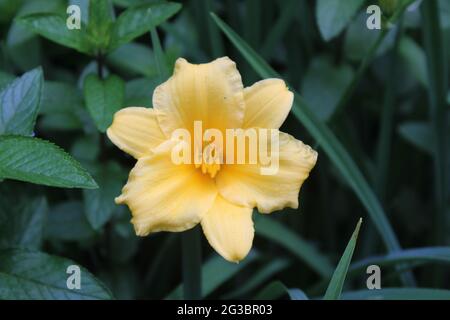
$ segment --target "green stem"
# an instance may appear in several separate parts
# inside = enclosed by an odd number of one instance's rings
[[[182,261],[183,283],[183,287],[184,299],[193,300],[197,300],[201,299],[202,295],[201,268],[201,245],[199,229],[197,226],[196,228],[183,232],[181,237],[182,241]]]
[[[99,53],[96,58],[97,64],[97,73],[99,78],[102,79],[103,79],[104,73],[103,74],[104,59],[104,55],[101,53]]]
[[[384,202],[386,195],[387,179],[389,171],[393,126],[395,107],[396,79],[398,54],[398,50],[403,31],[402,21],[400,21],[397,32],[390,62],[390,74],[386,82],[385,93],[381,119],[380,130],[377,148],[377,174],[375,178],[375,189],[381,201]]]
[[[433,127],[434,149],[433,155],[434,169],[434,184],[435,206],[433,221],[434,241],[435,245],[444,245],[446,242],[447,224],[446,209],[447,185],[447,153],[446,149],[447,145],[446,110],[447,74],[447,68],[445,57],[442,31],[440,25],[440,18],[438,4],[437,0],[427,0],[422,3],[423,34],[426,53],[427,57],[428,77],[429,81],[428,92],[430,107],[429,111],[430,115],[431,123]],[[441,284],[443,276],[442,269],[436,269],[433,273],[433,278],[435,285]]]
[[[437,245],[444,245],[446,232],[446,190],[447,186],[446,159],[447,136],[446,121],[446,106],[447,78],[446,65],[442,32],[440,25],[440,18],[438,8],[438,4],[436,0],[429,0],[422,3],[423,30],[425,46],[427,57],[428,72],[429,82],[428,91],[430,107],[430,117],[433,128],[434,142],[434,167],[435,199],[436,207],[434,220],[435,240]]]

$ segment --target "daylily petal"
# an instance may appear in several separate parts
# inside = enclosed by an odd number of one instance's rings
[[[310,171],[314,166],[317,159],[317,152],[293,137],[285,133],[280,132],[279,139],[279,168],[277,173],[273,175],[261,175],[262,164],[227,164],[222,167],[216,178],[216,184],[221,195],[227,200],[235,204],[250,207],[257,207],[261,213],[268,213],[281,209],[285,207],[298,208],[298,195],[302,184],[308,176]]]
[[[128,205],[133,215],[132,221],[137,235],[144,236],[151,232],[164,231],[183,231],[195,226],[212,205],[217,195],[217,190],[212,179],[203,174],[192,165],[174,165],[171,159],[171,150],[174,145],[174,141],[168,141],[153,149],[153,154],[139,159],[136,165],[131,172],[127,183],[122,190],[122,195],[116,198],[116,203]]]
[[[253,127],[278,129],[286,119],[292,106],[293,100],[293,93],[289,91],[284,81],[277,79],[265,79],[254,84],[250,87],[244,89],[245,110],[244,123],[243,127],[248,128]]]
[[[107,129],[107,135],[112,142],[119,148],[137,159],[149,153],[151,149],[162,143],[166,138],[161,130],[157,121],[155,110],[142,107],[130,107],[119,110],[115,113],[112,125]]]
[[[204,216],[201,222],[203,231],[211,246],[222,256],[227,260],[231,262],[238,262],[246,257],[251,248],[254,236],[254,231],[252,217],[252,208],[237,206],[229,202],[218,195],[213,205]]]
[[[163,131],[170,136],[174,129],[185,128],[191,130],[195,121],[202,121],[203,129],[212,128],[222,130],[241,127],[244,115],[244,105],[242,80],[234,62],[227,57],[222,57],[210,63],[196,65],[188,63],[185,59],[180,58],[176,61],[174,75],[167,81],[156,88],[153,95],[153,105],[157,112],[157,117]]]

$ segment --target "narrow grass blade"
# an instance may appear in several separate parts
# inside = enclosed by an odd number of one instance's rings
[[[339,300],[345,280],[347,273],[353,254],[355,248],[358,235],[362,221],[362,219],[360,219],[351,238],[348,243],[346,248],[333,275],[325,294],[323,300]]]
[[[373,256],[356,262],[351,265],[348,273],[357,275],[368,266],[371,265],[388,266],[406,263],[410,263],[416,265],[416,263],[421,262],[445,264],[450,264],[450,247],[427,247],[423,248],[418,248],[399,251],[383,256]]]
[[[160,41],[156,28],[152,28],[150,32],[153,49],[154,54],[154,58],[159,78],[161,83],[165,81],[169,76],[169,70],[166,61],[165,57]]]

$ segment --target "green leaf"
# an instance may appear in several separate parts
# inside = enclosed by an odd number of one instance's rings
[[[10,198],[6,199],[0,199],[0,248],[23,247],[34,249],[38,249],[41,244],[43,236],[43,231],[46,218],[47,209],[47,203],[45,197],[40,197],[33,199],[27,199],[21,198],[20,201],[14,200]]]
[[[4,72],[0,70],[0,92],[5,88],[14,80],[14,76],[8,73]]]
[[[89,54],[93,51],[86,37],[86,33],[85,26],[81,25],[81,29],[75,29],[71,30],[67,28],[65,17],[54,13],[35,13],[18,18],[18,22],[28,29],[50,40],[59,44],[76,50],[80,52]]]
[[[72,290],[67,288],[67,279],[71,275],[67,273],[67,267],[78,264],[68,259],[50,255],[40,252],[17,249],[0,250],[0,299],[15,300],[15,299],[26,300],[86,300],[111,299],[112,297],[108,289],[90,273],[85,269],[80,266],[81,284],[81,288]]]
[[[318,0],[316,8],[316,17],[320,32],[324,41],[329,41],[340,33],[347,25],[365,1],[363,0],[348,0],[344,1],[328,0]]]
[[[255,218],[255,225],[256,235],[262,236],[277,243],[288,250],[298,258],[309,266],[320,275],[325,278],[330,276],[333,270],[332,266],[326,257],[310,244],[285,226],[272,218],[260,215]]]
[[[352,79],[353,75],[353,69],[348,65],[344,64],[340,66],[334,66],[328,58],[319,56],[312,60],[304,78],[303,83],[302,92],[304,92],[304,98],[310,107],[321,121],[326,121],[330,118],[337,106],[340,98]]]
[[[98,188],[95,182],[86,170],[82,168],[80,164],[68,154],[55,145],[47,141],[36,138],[17,136],[0,136],[0,178],[12,179],[39,184],[58,187],[73,188]]]
[[[215,256],[209,259],[202,267],[202,292],[203,298],[207,296],[238,273],[249,264],[254,261],[257,256],[256,252],[251,252],[247,257],[238,264],[231,263],[218,256]],[[183,284],[181,284],[170,293],[167,299],[183,299]]]
[[[125,85],[122,79],[115,75],[111,75],[104,80],[100,79],[96,74],[89,74],[84,81],[84,87],[83,89],[87,107],[97,127],[101,132],[105,132],[112,122],[114,113],[118,111],[123,105],[125,90]]]
[[[426,88],[428,87],[426,56],[423,50],[412,38],[408,37],[402,37],[399,46],[399,53],[404,61],[406,62],[408,69],[420,84]]]
[[[124,179],[120,179],[121,176],[125,178],[120,166],[114,162],[110,162],[105,165],[104,164],[100,167],[98,173],[94,175],[95,179],[99,186],[99,188],[95,190],[83,190],[84,207],[87,218],[92,227],[97,230],[103,226],[108,221],[109,221],[116,207],[114,200],[114,198],[120,194]]]
[[[45,236],[47,239],[69,241],[78,241],[88,239],[94,237],[95,233],[88,221],[84,212],[83,204],[79,201],[68,201],[57,205],[51,208],[48,215],[48,219],[45,230]]]
[[[323,300],[339,300],[345,280],[347,273],[349,267],[357,241],[358,235],[362,221],[362,219],[360,219],[355,229],[339,262],[332,277],[325,294]]]
[[[398,129],[401,136],[407,141],[418,149],[423,151],[431,155],[433,154],[434,146],[435,142],[433,138],[433,134],[431,126],[428,122],[416,121],[409,121],[401,124]]]
[[[0,22],[8,22],[13,17],[15,13],[19,8],[21,4],[21,1],[15,1],[1,0],[0,3]]]
[[[309,133],[310,133],[340,172],[348,184],[352,189],[365,207],[389,251],[396,251],[400,249],[398,241],[376,195],[347,151],[330,129],[313,114],[310,108],[299,94],[295,92],[295,97],[292,112],[299,122],[303,124]],[[264,60],[227,25],[212,12],[212,17],[225,34],[236,47],[258,74],[263,78],[280,77]]]
[[[423,248],[408,249],[392,253],[382,256],[372,256],[354,263],[349,266],[349,274],[360,274],[361,271],[366,269],[366,267],[370,265],[387,266],[402,264],[402,267],[407,267],[403,264],[408,263],[415,265],[418,263],[422,263],[426,262],[431,263],[450,264],[450,247],[427,247]]]
[[[113,20],[113,8],[109,0],[96,0],[94,1],[89,1],[89,16],[87,29],[86,36],[90,44],[94,48],[96,53],[103,53],[107,51],[109,44],[111,40],[111,34],[114,21]]]
[[[152,28],[150,32],[151,36],[152,43],[152,47],[154,48],[155,61],[157,72],[159,77],[159,81],[160,83],[166,81],[169,76],[169,69],[166,62],[165,57],[156,28]]]
[[[62,15],[65,14],[66,7],[61,1],[49,0],[34,0],[32,1],[25,1],[15,16],[18,17],[38,13],[57,13]],[[9,48],[13,48],[22,45],[27,42],[31,40],[35,35],[20,24],[16,21],[12,21],[11,27],[9,28],[7,37],[6,42]]]
[[[121,45],[129,42],[135,38],[142,35],[168,19],[181,9],[181,5],[178,3],[163,2],[159,3],[146,4],[130,8],[126,10],[119,16],[114,25],[112,42],[110,48],[111,49],[117,48]]]
[[[39,68],[26,73],[7,86],[0,94],[0,134],[32,135],[40,103],[43,81],[42,70]]]
[[[421,288],[383,288],[385,289],[373,290],[365,290],[344,292],[342,295],[342,300],[450,300],[450,290],[435,289]]]
[[[120,47],[111,53],[107,57],[107,62],[113,66],[121,70],[129,73],[133,75],[137,74],[142,75],[148,77],[154,77],[157,73],[153,56],[153,51],[148,47],[144,45],[137,43],[132,43],[128,43]]]

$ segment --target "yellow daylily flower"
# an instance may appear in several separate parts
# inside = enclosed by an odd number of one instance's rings
[[[308,146],[288,134],[279,132],[279,169],[275,175],[261,175],[261,162],[250,164],[175,164],[171,157],[171,151],[178,142],[172,139],[172,133],[181,127],[193,132],[195,121],[201,121],[204,129],[213,128],[223,131],[235,128],[256,128],[279,129],[292,107],[293,95],[281,79],[266,79],[244,89],[240,75],[234,62],[226,56],[205,64],[190,64],[184,58],[177,59],[173,76],[155,89],[153,96],[153,108],[135,107],[124,108],[116,113],[112,124],[107,131],[107,135],[114,144],[137,159],[137,164],[132,170],[120,196],[116,198],[116,204],[128,204],[132,214],[132,221],[137,235],[144,236],[156,231],[168,231],[177,232],[189,229],[200,223],[204,233],[211,246],[228,261],[237,262],[243,259],[251,249],[254,235],[252,212],[255,207],[262,213],[267,213],[287,207],[298,208],[298,196],[301,186],[316,163],[317,153]]]

